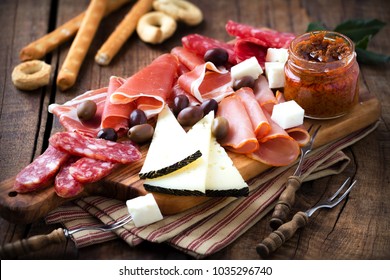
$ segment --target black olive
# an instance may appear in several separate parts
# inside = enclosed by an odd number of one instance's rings
[[[77,108],[77,114],[78,118],[82,121],[87,121],[91,119],[95,116],[97,110],[97,106],[95,102],[91,100],[86,100],[78,105]]]
[[[147,117],[144,111],[143,111],[139,109],[134,109],[130,114],[129,123],[129,127],[135,126],[136,125],[143,124],[147,123]]]
[[[116,131],[112,128],[104,128],[100,130],[99,130],[97,134],[97,138],[101,138],[107,140],[116,142],[118,137]]]
[[[180,95],[178,95],[174,98],[173,103],[172,110],[175,115],[177,115],[181,112],[180,111],[189,106],[189,100],[187,96],[182,94]]]
[[[253,89],[255,83],[255,79],[251,76],[245,76],[240,79],[235,80],[233,84],[233,89],[236,91],[241,88],[244,87],[249,87]]]
[[[209,99],[205,101],[200,105],[200,106],[204,113],[204,115],[207,115],[210,111],[214,110],[215,115],[216,114],[218,109],[218,102],[214,99]]]
[[[204,61],[208,61],[212,62],[215,66],[221,66],[225,65],[228,61],[228,54],[226,50],[221,48],[215,48],[213,49],[207,50],[204,56]]]
[[[204,117],[203,110],[199,107],[201,106],[190,106],[186,108],[185,108],[178,114],[177,119],[179,123],[183,126],[191,126],[198,122],[198,121]]]

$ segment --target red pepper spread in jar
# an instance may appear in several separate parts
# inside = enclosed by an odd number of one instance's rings
[[[289,49],[289,59],[286,64],[285,69],[285,75],[286,79],[284,93],[286,100],[295,100],[305,111],[305,115],[310,118],[323,119],[335,118],[343,115],[352,109],[358,100],[358,83],[359,67],[357,63],[352,41],[344,35],[335,32],[325,31],[317,31],[319,32],[307,33],[302,35],[293,40]]]

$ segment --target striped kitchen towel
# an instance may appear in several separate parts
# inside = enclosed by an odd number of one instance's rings
[[[200,205],[178,214],[167,216],[162,220],[150,225],[136,228],[132,222],[112,232],[90,231],[82,231],[71,236],[77,247],[82,247],[103,242],[117,238],[121,238],[131,246],[136,246],[144,240],[161,243],[165,242],[186,253],[197,258],[204,258],[222,249],[231,243],[266,215],[273,207],[277,199],[283,190],[287,179],[295,170],[296,166],[271,168],[249,181],[250,191],[248,197],[235,198],[231,197],[223,198],[212,198]],[[69,204],[60,207],[50,212],[46,218],[47,224],[62,223],[67,229],[73,229],[82,226],[108,224],[129,214],[125,202],[109,198],[97,196],[91,196],[74,201]],[[351,160],[342,151],[343,149],[355,143],[376,129],[377,124],[371,126],[351,134],[346,137],[321,147],[311,152],[304,162],[303,169],[303,182],[342,172]]]

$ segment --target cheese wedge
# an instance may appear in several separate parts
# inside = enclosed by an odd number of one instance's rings
[[[178,122],[176,118],[168,106],[165,106],[158,116],[153,137],[150,145],[143,165],[139,173],[140,179],[151,178],[156,178],[168,174],[185,166],[194,161],[202,155],[200,151],[196,146],[192,145],[188,139],[188,135]]]
[[[203,153],[201,157],[184,167],[166,175],[151,179],[147,178],[144,182],[144,187],[147,191],[154,192],[159,192],[177,195],[205,195],[206,189],[206,179],[207,175],[211,133],[211,127],[214,117],[214,111],[212,111],[193,126],[187,133],[187,141],[192,145],[194,149],[199,149]]]
[[[212,136],[210,140],[210,147],[209,156],[208,171],[206,181],[206,196],[247,196],[249,192],[249,188],[248,185],[242,177],[237,168],[235,167],[233,162],[222,146],[217,142],[216,138]]]

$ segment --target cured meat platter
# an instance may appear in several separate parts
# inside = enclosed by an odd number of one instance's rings
[[[127,200],[147,193],[143,186],[143,180],[139,178],[139,172],[141,168],[148,149],[148,145],[144,145],[139,148],[143,156],[141,160],[129,165],[124,165],[117,168],[109,175],[100,181],[86,185],[84,191],[75,197],[69,198],[61,198],[55,193],[54,188],[49,187],[39,191],[23,194],[15,192],[13,188],[15,177],[10,178],[0,183],[0,212],[2,217],[14,223],[29,223],[45,216],[48,212],[65,203],[68,201],[91,195],[100,195],[125,201]],[[368,90],[361,80],[360,85],[360,101],[349,114],[336,119],[323,121],[306,119],[304,124],[307,128],[310,124],[321,124],[322,127],[316,139],[315,146],[318,147],[343,137],[368,126],[376,122],[380,116],[380,104],[377,98],[372,94]],[[153,193],[162,213],[166,215],[178,213],[207,201],[210,198],[203,196],[177,196],[169,194]],[[243,178],[247,181],[252,178],[267,170],[270,166],[251,159],[246,156],[229,152],[229,155],[240,172]]]

